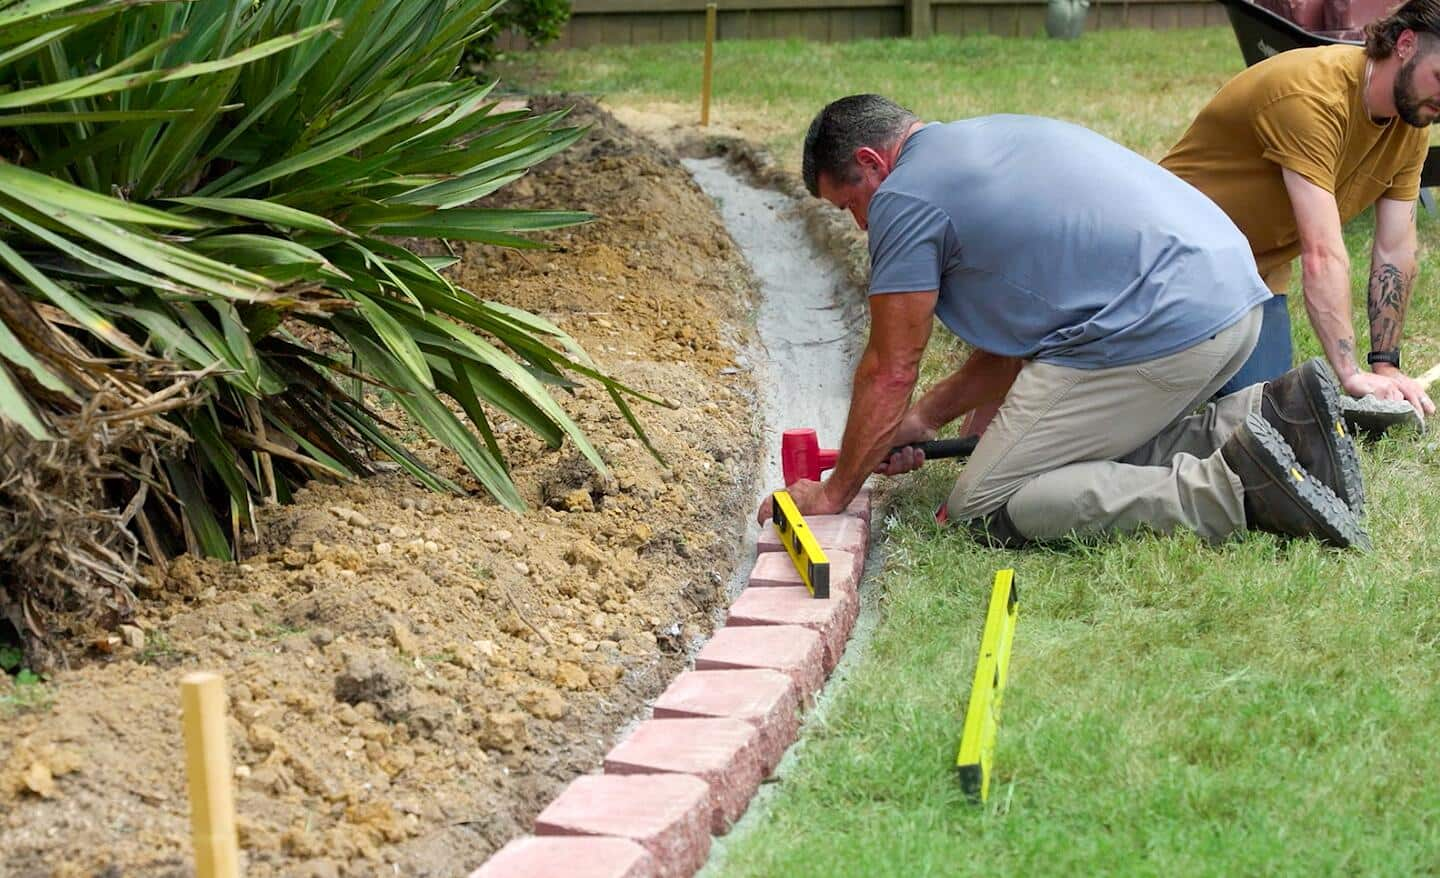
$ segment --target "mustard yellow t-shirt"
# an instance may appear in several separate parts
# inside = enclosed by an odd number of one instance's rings
[[[1367,59],[1360,47],[1330,46],[1286,51],[1244,70],[1220,89],[1160,164],[1214,199],[1248,239],[1260,273],[1273,292],[1285,292],[1290,264],[1300,249],[1297,225],[1281,173],[1285,167],[1335,195],[1342,223],[1349,220],[1382,197],[1402,201],[1417,199],[1420,173],[1428,147],[1428,132],[1393,118],[1379,125],[1366,113],[1361,97]]]

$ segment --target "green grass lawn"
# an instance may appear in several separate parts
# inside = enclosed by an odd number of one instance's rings
[[[1014,553],[980,548],[960,532],[936,530],[930,515],[956,472],[944,462],[889,484],[874,519],[888,557],[865,593],[881,619],[874,637],[823,714],[811,719],[772,796],[721,845],[708,873],[720,876],[1042,874],[1408,874],[1440,872],[1440,789],[1432,748],[1440,730],[1440,554],[1440,454],[1433,439],[1404,433],[1364,449],[1373,554],[1343,553],[1257,534],[1214,549],[1189,536],[1130,538]],[[987,38],[843,44],[725,43],[717,51],[717,119],[776,149],[789,168],[809,117],[828,99],[859,90],[883,91],[930,119],[1011,110],[1068,117],[1156,158],[1241,59],[1228,30],[1094,33],[1073,44]],[[952,767],[993,570],[1015,566],[1022,603],[990,802],[982,807],[964,800]],[[695,97],[696,45],[553,53],[512,65],[505,75],[518,83],[596,93],[614,106],[682,108]],[[1416,374],[1440,359],[1440,316],[1435,289],[1440,222],[1421,212],[1422,272],[1407,327],[1406,353]],[[1361,339],[1371,221],[1364,217],[1348,227]],[[933,343],[924,370],[931,381],[959,362],[961,347],[942,332]],[[1299,354],[1318,352],[1297,296],[1292,298]]]
[[[723,42],[716,46],[711,123],[738,128],[771,148],[786,166],[799,169],[799,146],[811,117],[828,101],[855,92],[882,92],[927,119],[946,120],[987,113],[1008,112],[1053,116],[1082,123],[1156,160],[1187,126],[1193,111],[1228,77],[1244,67],[1230,32],[1214,28],[1169,32],[1115,31],[1092,34],[1073,42],[985,37],[866,41],[820,45],[796,40]],[[553,52],[519,56],[497,71],[508,86],[588,93],[611,105],[640,108],[659,106],[687,121],[698,121],[701,46],[691,43]]]

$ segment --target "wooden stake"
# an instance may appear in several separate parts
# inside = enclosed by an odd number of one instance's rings
[[[1440,377],[1440,364],[1437,364],[1416,379],[1423,389],[1426,389]]]
[[[701,115],[700,123],[702,127],[708,126],[711,95],[713,64],[713,48],[716,34],[717,12],[717,2],[708,2],[706,8],[705,43],[703,61]]]
[[[227,735],[225,700],[222,677],[213,671],[187,674],[181,681],[182,716],[196,871],[199,878],[239,878],[238,847],[233,804],[231,759]]]

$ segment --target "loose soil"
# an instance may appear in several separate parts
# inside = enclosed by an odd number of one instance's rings
[[[155,577],[125,642],[45,681],[46,704],[17,709],[12,684],[0,674],[0,875],[192,875],[177,683],[189,671],[214,668],[226,674],[241,842],[249,875],[462,875],[527,826],[537,812],[573,775],[593,769],[613,741],[710,632],[751,509],[759,447],[751,346],[752,280],[712,206],[673,158],[583,101],[572,118],[595,127],[579,143],[486,203],[590,209],[599,221],[548,237],[556,249],[523,253],[471,246],[457,270],[457,281],[482,295],[539,312],[577,337],[601,367],[632,386],[673,401],[674,410],[640,404],[637,410],[665,465],[645,451],[601,389],[583,388],[561,400],[612,466],[602,478],[568,445],[555,452],[517,425],[500,423],[499,438],[532,512],[514,517],[483,495],[453,456],[411,434],[414,451],[473,492],[459,497],[429,495],[398,472],[350,485],[313,485],[290,506],[264,510],[260,539],[239,565],[183,558]]]

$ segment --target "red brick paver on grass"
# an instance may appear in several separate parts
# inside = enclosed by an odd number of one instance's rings
[[[713,809],[709,787],[702,779],[680,773],[642,776],[588,775],[577,778],[536,818],[535,833],[542,836],[612,836],[629,839],[642,845],[654,858],[659,878],[680,878],[694,874],[704,862],[710,848],[710,819]]]
[[[864,555],[868,541],[868,523],[855,515],[812,515],[805,520],[808,527],[827,554],[833,550],[843,551],[857,555]],[[773,526],[762,527],[757,543],[757,551],[761,553],[772,552],[783,552],[784,548]]]
[[[755,588],[804,586],[794,563],[785,551],[775,552],[766,552],[758,554],[748,580],[748,587]],[[830,593],[856,593],[861,574],[864,556],[838,550],[826,550],[826,556],[830,566]]]
[[[727,717],[653,719],[641,724],[605,757],[604,766],[605,773],[618,775],[675,773],[697,776],[710,785],[712,804],[711,832],[723,835],[743,813],[766,773],[759,743],[759,730],[744,720]]]
[[[868,524],[871,520],[871,489],[867,487],[862,489],[846,508],[843,514],[854,515],[863,519]]]
[[[470,874],[469,878],[653,878],[658,874],[655,860],[643,847],[628,839],[604,837],[538,837],[528,836],[513,840],[495,854],[482,866]]]
[[[743,720],[755,726],[759,732],[759,745],[765,773],[772,771],[799,732],[799,700],[797,687],[792,679],[782,672],[766,669],[719,671],[691,671],[680,674],[654,703],[655,718],[711,717],[730,717]]]
[[[699,670],[720,670],[754,668],[766,668],[784,672],[795,681],[801,702],[809,704],[824,681],[823,646],[819,634],[801,626],[785,625],[780,626],[730,626],[717,631],[696,657],[695,668]]]
[[[800,707],[812,700],[839,659],[858,615],[860,582],[869,538],[870,498],[867,489],[841,515],[808,517],[807,523],[830,559],[830,599],[812,599],[771,527],[762,529],[748,587],[730,607],[727,623],[696,656],[694,671],[682,673],[656,701],[653,715],[606,755],[605,774],[577,777],[535,820],[536,837],[514,839],[469,878],[493,878],[565,876],[569,878],[678,878],[692,875],[706,862],[711,832],[726,833],[798,733]]]
[[[833,670],[842,655],[851,630],[858,616],[858,600],[853,592],[834,590],[828,599],[815,599],[804,586],[746,588],[730,607],[726,622],[727,626],[778,625],[798,625],[815,631],[820,635],[824,647],[823,660],[826,674]]]

